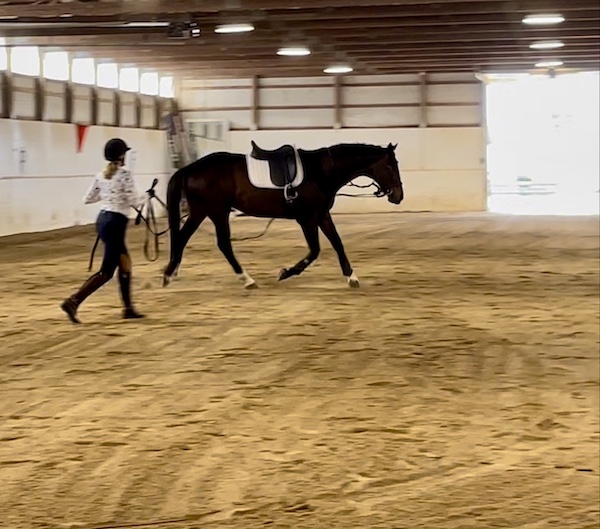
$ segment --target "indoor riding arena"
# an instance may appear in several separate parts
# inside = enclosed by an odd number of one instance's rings
[[[60,0],[7,0],[0,7],[0,528],[14,529],[596,529],[600,526],[600,309],[599,134],[600,6],[596,0]],[[106,239],[97,240],[96,223],[117,195],[86,204],[84,198],[94,184],[121,194],[120,182],[131,173],[139,199],[127,203],[126,243],[133,267],[119,254],[118,274],[79,304],[76,325],[60,307],[101,269]],[[220,232],[210,215],[189,239],[178,273],[167,283],[163,275],[170,258],[171,233],[197,218],[198,196],[211,212],[220,188],[231,190],[230,244],[244,272],[236,277]],[[242,178],[265,211],[248,208],[228,165],[205,186],[205,168],[222,152],[244,154]],[[344,269],[337,242],[308,198],[336,188],[331,215],[352,269]],[[123,164],[104,155],[106,143],[120,137],[129,146]],[[320,253],[314,255],[302,214],[320,228]],[[124,318],[125,277],[139,318]],[[253,148],[270,151],[289,145],[288,154],[252,154]],[[298,213],[282,219],[267,203]],[[307,268],[299,275],[279,280],[294,267]],[[173,227],[170,232],[165,203],[168,195]],[[278,180],[277,166],[291,170]]]

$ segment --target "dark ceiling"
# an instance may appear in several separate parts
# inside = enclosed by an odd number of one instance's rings
[[[561,59],[565,69],[596,70],[600,68],[600,2],[596,0],[538,0],[518,1],[496,0],[222,0],[207,1],[161,0],[83,0],[25,1],[0,1],[0,34],[9,46],[30,44],[85,53],[100,59],[109,59],[187,78],[323,75],[323,69],[333,63],[349,63],[357,74],[387,74],[424,72],[499,71],[508,72],[533,70],[535,62],[550,59]],[[201,33],[198,38],[178,39],[168,36],[168,27],[139,27],[139,23],[198,22]],[[526,14],[560,13],[566,21],[553,26],[528,26],[521,21]],[[255,31],[239,34],[215,34],[214,29],[219,23],[252,22]],[[308,46],[312,53],[305,57],[280,57],[276,49],[285,45]],[[565,47],[553,50],[536,50],[529,47],[534,41],[560,39]]]

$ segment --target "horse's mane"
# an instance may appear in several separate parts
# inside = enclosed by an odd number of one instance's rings
[[[298,149],[306,152],[315,153],[325,151],[331,149],[357,149],[355,148],[375,149],[381,152],[385,152],[387,148],[379,145],[357,142],[353,143],[344,143],[334,144],[327,147],[322,147],[314,150],[304,149]]]

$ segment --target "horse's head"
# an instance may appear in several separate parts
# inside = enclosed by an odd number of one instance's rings
[[[387,196],[389,201],[395,204],[400,204],[404,198],[403,185],[401,179],[398,163],[395,154],[395,150],[397,146],[390,143],[386,148],[381,148],[381,156],[363,173],[375,181],[379,187],[376,196]]]

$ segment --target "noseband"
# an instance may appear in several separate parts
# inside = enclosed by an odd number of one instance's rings
[[[386,191],[382,190],[382,189],[378,184],[374,183],[371,185],[375,185],[378,189],[374,193],[375,196],[379,198],[379,197],[390,196],[393,192],[391,188]]]

